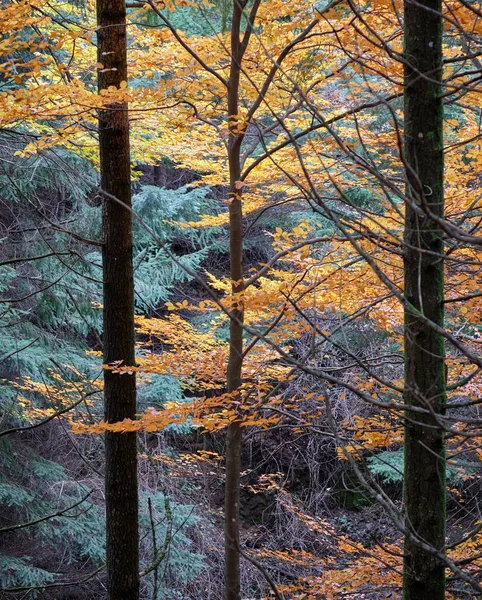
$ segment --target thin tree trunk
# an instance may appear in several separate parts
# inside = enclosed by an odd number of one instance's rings
[[[440,559],[416,541],[426,543],[440,553],[445,550],[446,491],[444,435],[434,415],[443,413],[446,397],[445,354],[443,337],[418,318],[417,311],[439,326],[444,326],[444,271],[442,230],[423,211],[424,207],[439,217],[443,217],[443,106],[441,97],[442,59],[442,0],[405,0],[405,159],[407,163],[407,193],[415,206],[407,205],[405,227],[405,296],[414,309],[405,309],[405,401],[407,405],[428,408],[431,412],[424,417],[407,410],[405,433],[405,497],[406,525],[403,594],[404,600],[442,600],[445,595],[444,567]]]
[[[233,294],[240,293],[243,289],[243,220],[241,194],[242,190],[238,186],[241,174],[240,151],[243,135],[238,129],[235,117],[239,111],[239,83],[242,52],[240,41],[240,31],[242,11],[245,5],[234,0],[231,33],[231,62],[228,89],[228,116],[230,131],[228,150],[230,189],[229,219],[230,225],[230,273]],[[240,596],[239,512],[239,498],[242,441],[242,430],[238,420],[228,426],[226,442],[225,522],[225,600],[238,600]],[[243,349],[243,330],[244,308],[241,302],[232,311],[232,318],[230,322],[230,345],[227,372],[227,392],[236,392],[242,383]]]
[[[131,192],[128,110],[126,104],[111,104],[99,112],[100,165],[102,190],[119,199],[119,203],[105,195],[103,201],[103,269],[104,291],[103,330],[104,363],[109,364],[118,361],[125,365],[134,365],[134,294],[132,248]],[[105,437],[105,490],[106,496],[108,596],[110,600],[138,600],[139,594],[138,519],[137,453],[135,433],[108,433]],[[97,0],[98,38],[98,60],[103,66],[99,71],[98,85],[100,91],[110,86],[120,87],[121,82],[127,81],[126,20],[125,0]],[[136,416],[136,382],[134,374],[118,374],[105,370],[104,382],[105,421],[113,423]]]

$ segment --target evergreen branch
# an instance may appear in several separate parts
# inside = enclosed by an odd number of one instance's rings
[[[29,257],[15,258],[5,260],[0,262],[0,267],[25,262],[40,260],[42,259],[60,255],[71,255],[71,252],[51,252],[46,254],[33,257]]]
[[[23,591],[29,591],[40,590],[42,591],[46,589],[66,587],[72,587],[80,585],[88,581],[97,575],[101,571],[105,568],[106,564],[102,564],[101,566],[85,577],[76,581],[62,582],[42,585],[34,586],[17,586],[10,588],[0,588],[3,593],[17,593]]]
[[[63,409],[57,411],[43,420],[37,423],[22,427],[16,427],[1,431],[0,432],[0,438],[4,436],[9,434],[21,432],[34,429],[43,425],[64,414],[68,412],[77,406],[85,400],[89,396],[98,392],[94,391],[83,396],[77,401],[69,406]]]
[[[25,350],[37,342],[40,338],[40,336],[38,336],[33,340],[31,341],[21,348],[13,351],[8,354],[0,359],[0,365],[3,361],[4,362],[13,356]]]
[[[72,505],[68,507],[45,516],[28,522],[7,527],[0,528],[0,534],[21,529],[32,526],[50,519],[62,516],[67,512],[75,508],[84,502],[92,493],[90,490],[85,496],[78,501]]]

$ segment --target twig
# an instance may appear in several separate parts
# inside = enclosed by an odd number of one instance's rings
[[[152,564],[144,570],[140,572],[139,576],[142,578],[153,571],[156,571],[156,578],[157,576],[157,569],[165,557],[168,549],[172,540],[172,514],[170,504],[167,496],[164,496],[164,500],[166,519],[169,523],[163,545],[161,549],[156,555]],[[149,498],[149,509],[151,521],[151,527],[153,526],[151,502]],[[153,533],[154,539],[154,553],[156,553],[155,540],[155,536]]]
[[[252,564],[262,573],[269,585],[275,596],[277,600],[284,600],[284,596],[280,593],[276,585],[264,566],[259,562],[255,559],[251,557],[241,549],[238,544],[238,551],[242,557]]]

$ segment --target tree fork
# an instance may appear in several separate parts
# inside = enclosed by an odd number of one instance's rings
[[[99,132],[101,187],[104,192],[102,224],[103,230],[103,334],[104,364],[110,364],[119,361],[126,366],[135,365],[134,328],[134,291],[132,245],[131,187],[128,106],[123,103],[112,103],[99,111]],[[137,600],[139,596],[138,502],[136,433],[118,433],[106,432],[105,437],[105,478],[107,537],[106,547],[107,561],[108,594],[109,600]],[[98,60],[103,66],[98,72],[98,87],[100,91],[111,86],[120,87],[127,79],[126,12],[124,0],[97,0],[97,18]],[[104,376],[105,421],[109,423],[136,418],[136,380],[134,374],[117,374],[106,369]]]
[[[442,0],[405,0],[404,101],[405,124],[404,155],[406,163],[407,195],[409,200],[406,207],[404,264],[405,296],[408,302],[405,312],[405,399],[406,405],[428,408],[430,412],[422,417],[407,410],[405,432],[405,500],[406,524],[403,593],[404,600],[443,600],[445,593],[445,570],[442,561],[431,552],[417,543],[417,539],[443,553],[445,548],[446,490],[444,433],[437,422],[437,414],[443,414],[446,397],[445,354],[443,336],[417,318],[416,310],[442,328],[444,324],[444,288],[443,231],[426,213],[430,212],[438,217],[444,217],[443,189],[444,179],[442,79]]]

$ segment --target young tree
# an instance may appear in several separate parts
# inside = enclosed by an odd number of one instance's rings
[[[241,147],[244,137],[244,128],[239,126],[238,118],[239,108],[239,91],[241,67],[247,40],[241,40],[241,21],[247,0],[234,0],[231,29],[231,49],[229,79],[227,83],[227,99],[228,119],[230,135],[227,147],[228,151],[230,199],[229,208],[230,263],[230,274],[233,294],[236,299],[232,307],[232,316],[230,320],[229,354],[227,370],[226,387],[228,393],[236,393],[242,383],[243,351],[243,325],[244,313],[243,302],[240,296],[243,290],[243,213],[241,197]],[[238,600],[240,595],[239,514],[242,434],[241,422],[237,418],[228,426],[226,440],[225,527],[225,600]],[[248,28],[253,27],[250,21]]]
[[[99,135],[101,186],[103,195],[103,333],[104,365],[135,366],[134,327],[134,286],[132,252],[131,178],[130,174],[129,117],[127,103],[108,103],[99,113]],[[105,432],[105,485],[106,495],[108,592],[110,600],[134,600],[139,597],[138,514],[138,494],[136,433]],[[119,89],[127,84],[126,13],[124,0],[99,0],[97,4],[99,73],[98,84],[100,94],[111,86]],[[122,374],[106,367],[104,374],[105,422],[110,423],[136,418],[136,380],[134,372]]]

